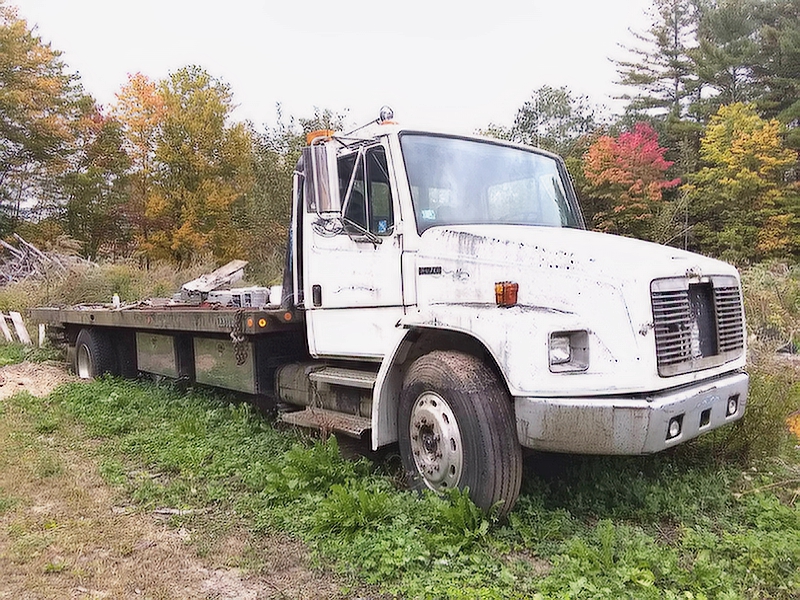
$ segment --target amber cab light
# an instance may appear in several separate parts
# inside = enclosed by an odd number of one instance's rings
[[[517,305],[518,287],[519,289],[518,283],[507,281],[495,283],[495,292],[496,302],[499,307],[509,307]]]
[[[324,139],[332,137],[335,133],[333,130],[325,129],[317,130],[311,132],[306,135],[306,143],[310,146],[317,139],[322,138]]]

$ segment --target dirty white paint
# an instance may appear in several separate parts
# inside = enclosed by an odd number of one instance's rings
[[[303,225],[303,287],[309,349],[313,356],[382,361],[372,400],[373,446],[396,440],[396,400],[403,380],[395,366],[402,363],[408,344],[406,334],[415,328],[430,328],[463,333],[480,341],[497,363],[516,403],[519,438],[524,445],[567,451],[634,453],[652,451],[663,446],[662,430],[674,410],[695,411],[694,403],[708,400],[708,381],[725,376],[735,377],[730,389],[741,395],[741,407],[746,403],[747,376],[738,374],[745,365],[745,352],[722,365],[670,377],[658,376],[650,287],[654,279],[679,277],[697,281],[701,275],[739,277],[729,264],[679,250],[631,239],[570,228],[495,224],[432,226],[419,235],[399,141],[400,127],[375,125],[357,134],[384,146],[388,163],[395,223],[393,231],[378,245],[337,230],[336,215],[305,210],[296,223]],[[587,331],[589,342],[589,367],[579,372],[551,373],[547,344],[553,332]],[[496,306],[495,282],[510,281],[519,284],[518,305],[508,308]],[[329,156],[351,150],[337,140],[327,142]],[[712,428],[730,419],[717,417],[726,398],[714,404]],[[331,174],[331,186],[338,187],[338,180]],[[684,388],[677,396],[668,390]]]
[[[649,282],[657,278],[683,276],[688,269],[699,269],[705,274],[736,275],[735,269],[725,263],[667,247],[621,237],[571,229],[511,226],[434,228],[424,232],[416,257],[419,266],[440,268],[440,272],[417,276],[417,311],[407,313],[403,325],[453,329],[473,334],[490,350],[504,374],[513,396],[566,396],[619,393],[642,393],[686,384],[744,366],[744,353],[735,363],[667,379],[657,375]],[[550,333],[586,329],[590,338],[590,364],[588,370],[578,373],[550,373],[547,350]],[[519,283],[518,306],[510,308],[496,307],[493,284],[498,281],[513,281]]]

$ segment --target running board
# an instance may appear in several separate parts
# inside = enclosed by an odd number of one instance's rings
[[[364,417],[318,408],[307,407],[306,409],[293,412],[282,413],[278,417],[280,421],[297,426],[318,429],[324,432],[338,432],[359,439],[364,431],[371,429],[371,418]]]
[[[325,367],[309,374],[308,376],[311,381],[357,388],[368,389],[373,389],[377,378],[377,374],[369,371],[364,371],[334,367]]]

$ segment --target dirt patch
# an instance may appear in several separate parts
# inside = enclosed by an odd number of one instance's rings
[[[255,536],[229,514],[209,512],[196,519],[184,519],[176,526],[169,511],[144,512],[128,505],[126,498],[102,480],[97,456],[77,428],[65,423],[45,432],[26,411],[6,402],[0,408],[0,598],[61,599],[82,599],[118,598],[256,600],[271,598],[333,598],[351,596],[342,591],[344,582],[330,573],[313,568],[305,545],[282,535]],[[24,363],[0,368],[0,398],[7,398],[22,390],[43,397],[61,383],[74,379],[62,365]],[[210,532],[225,529],[217,541],[208,543]]]
[[[23,362],[18,364],[8,365],[0,368],[0,399],[5,399],[23,390],[40,397],[45,396],[52,392],[55,387],[62,383],[77,379],[68,373],[64,364],[60,363],[37,363]]]

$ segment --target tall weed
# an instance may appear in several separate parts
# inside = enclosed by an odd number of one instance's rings
[[[763,263],[742,271],[742,281],[751,353],[773,352],[779,348],[800,350],[800,266],[780,263]]]
[[[752,365],[750,369],[750,386],[746,411],[743,419],[728,427],[721,428],[699,439],[697,443],[702,447],[709,448],[718,455],[743,461],[747,459],[780,455],[793,446],[797,441],[789,429],[786,418],[800,408],[800,364],[796,366],[787,363],[782,367],[780,358],[776,357],[771,364]]]
[[[152,297],[171,296],[182,284],[215,269],[210,260],[203,260],[181,270],[166,264],[155,264],[146,269],[134,261],[101,264],[96,266],[80,265],[72,267],[66,274],[50,270],[43,279],[29,278],[0,288],[0,310],[6,311],[11,310],[23,311],[34,306],[59,306],[86,303],[110,303],[114,294],[118,294],[123,302],[131,302]]]

